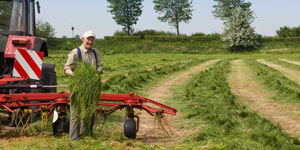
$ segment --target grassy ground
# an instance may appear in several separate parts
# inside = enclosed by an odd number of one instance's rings
[[[170,106],[177,108],[182,115],[179,119],[181,123],[179,128],[192,130],[191,136],[172,146],[147,145],[137,140],[130,140],[124,137],[122,130],[122,124],[124,111],[119,111],[115,114],[109,117],[102,131],[96,130],[94,137],[84,137],[78,142],[69,142],[68,135],[57,137],[51,136],[51,132],[47,132],[43,135],[15,137],[8,136],[2,136],[0,140],[0,149],[108,149],[184,149],[188,148],[193,149],[198,149],[202,148],[207,149],[295,149],[300,142],[296,139],[292,138],[267,119],[262,118],[245,106],[239,103],[238,99],[230,91],[226,79],[230,66],[228,61],[236,58],[249,60],[260,59],[267,59],[277,62],[277,58],[285,58],[293,60],[300,60],[300,56],[290,51],[267,51],[246,53],[210,54],[197,55],[185,54],[130,54],[102,55],[104,66],[107,66],[107,71],[102,75],[109,79],[117,74],[126,75],[125,77],[131,77],[129,72],[143,74],[135,71],[147,70],[151,72],[153,67],[162,66],[175,66],[179,63],[185,62],[190,62],[194,59],[200,60],[199,63],[203,62],[210,59],[220,59],[223,61],[213,68],[196,76],[192,79],[188,85],[174,88],[174,97],[167,102]],[[261,72],[258,78],[262,81],[266,81],[267,87],[278,93],[277,98],[286,97],[286,103],[298,101],[299,86],[281,76],[283,75],[251,60],[249,63],[255,71]],[[68,51],[50,51],[50,58],[45,58],[46,62],[56,63],[56,71],[58,75],[59,84],[63,84],[67,83],[67,78],[62,72],[64,63],[66,62]],[[136,93],[143,94],[148,89],[162,79],[166,79],[169,75],[185,69],[193,65],[177,70],[172,70],[167,71],[163,74],[149,73],[152,78],[145,82],[141,82],[141,87],[133,89]],[[291,70],[299,67],[290,65]],[[174,43],[174,47],[180,47],[180,44]],[[278,88],[278,82],[282,83]],[[209,45],[203,45],[203,50],[204,48]],[[98,48],[100,52],[104,49]],[[283,64],[288,67],[290,64]],[[122,41],[116,45],[121,45]],[[130,48],[125,45],[125,49]]]

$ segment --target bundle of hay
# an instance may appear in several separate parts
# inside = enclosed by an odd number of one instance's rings
[[[91,125],[92,121],[93,114],[94,114],[98,103],[101,91],[101,77],[99,72],[88,64],[83,62],[84,63],[79,63],[80,67],[74,71],[74,77],[72,77],[68,85],[70,93],[70,98],[71,104],[75,109],[76,114],[77,114],[80,119],[81,120],[85,120],[89,126]]]

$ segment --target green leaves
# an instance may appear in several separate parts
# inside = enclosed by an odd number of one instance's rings
[[[157,18],[163,22],[167,22],[172,26],[174,26],[177,30],[177,34],[179,37],[179,23],[182,22],[188,23],[189,21],[192,17],[192,10],[193,12],[192,5],[192,1],[188,0],[153,0],[154,5],[155,3],[154,10],[158,13],[163,15]]]
[[[259,44],[258,39],[261,37],[257,34],[255,34],[255,31],[253,27],[251,27],[251,23],[253,22],[255,18],[254,19],[253,11],[251,11],[250,6],[253,4],[250,2],[246,2],[243,0],[213,0],[219,4],[212,6],[216,9],[213,12],[213,13],[215,17],[225,21],[224,25],[225,25],[223,40],[224,41],[228,42],[229,48],[235,50],[240,50],[256,48]]]
[[[75,70],[75,73],[74,71],[75,76],[71,78],[71,79],[68,85],[70,92],[70,97],[71,105],[74,106],[76,112],[80,119],[81,120],[85,120],[90,124],[91,124],[92,118],[97,106],[97,104],[99,100],[101,89],[101,78],[100,74],[96,69],[92,68],[89,64],[85,63],[81,63],[79,69]]]
[[[253,27],[251,27],[251,24],[254,20],[253,12],[249,9],[244,10],[240,7],[236,7],[232,12],[232,15],[225,24],[225,26],[223,40],[228,42],[231,49],[236,49],[240,50],[241,49],[246,49],[255,48],[259,45],[258,38],[259,40],[259,35],[255,34],[255,31]]]
[[[225,21],[229,19],[233,14],[233,10],[237,7],[241,7],[243,11],[245,11],[251,7],[252,3],[250,2],[246,2],[243,0],[213,0],[219,4],[217,4],[212,7],[216,9],[212,12],[216,18],[220,18],[218,19]]]
[[[46,22],[44,23],[39,21],[36,25],[36,35],[39,37],[46,38],[46,39],[55,37],[55,28],[51,26],[52,25],[48,22]]]
[[[138,18],[142,13],[142,4],[143,0],[121,0],[123,1],[117,0],[106,0],[111,4],[107,7],[110,8],[109,12],[113,15],[113,19],[115,20],[117,24],[123,26],[123,31],[130,35],[133,33],[134,29],[133,30],[133,25],[137,23],[138,19]]]

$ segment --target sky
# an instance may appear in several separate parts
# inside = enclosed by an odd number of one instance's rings
[[[49,22],[55,29],[55,37],[61,37],[63,36],[72,37],[72,32],[71,28],[74,27],[74,35],[82,35],[87,30],[93,30],[96,34],[98,38],[102,38],[105,36],[111,36],[117,30],[122,30],[122,26],[117,25],[108,11],[108,4],[106,0],[40,0],[41,13],[36,15],[38,21]],[[254,27],[256,32],[264,36],[275,36],[278,29],[284,26],[295,27],[300,25],[300,19],[297,19],[300,12],[299,5],[300,7],[300,0],[247,0],[252,3],[251,9],[253,10],[256,18],[252,26]],[[190,35],[193,33],[200,32],[207,34],[214,33],[223,33],[223,22],[212,15],[213,8],[212,6],[216,4],[213,0],[193,0],[193,16],[189,23],[180,23],[180,33]],[[140,30],[151,29],[167,31],[176,32],[175,28],[164,22],[160,22],[157,18],[159,16],[154,10],[154,5],[151,0],[143,0],[143,12],[134,28],[136,31]]]

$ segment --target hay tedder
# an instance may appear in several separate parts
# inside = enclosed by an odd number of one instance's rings
[[[69,93],[65,92],[57,92],[57,87],[65,87],[57,85],[56,71],[54,70],[55,64],[43,62],[43,58],[48,56],[48,52],[46,40],[35,36],[35,4],[39,13],[40,9],[39,2],[34,0],[0,0],[0,104],[1,116],[6,113],[9,114],[10,122],[11,126],[15,126],[20,133],[25,132],[30,132],[31,129],[30,124],[40,119],[41,120],[41,130],[45,129],[47,125],[48,116],[53,115],[53,119],[52,126],[54,135],[58,135],[62,132],[68,132],[68,126],[67,111],[70,104]],[[96,112],[96,122],[117,110],[125,108],[127,113],[124,125],[124,133],[127,138],[136,138],[136,134],[139,129],[139,118],[135,113],[134,109],[144,110],[152,116],[158,116],[169,126],[165,119],[164,114],[176,115],[175,109],[147,98],[139,96],[130,92],[129,94],[100,94],[99,107]],[[161,124],[162,129],[166,131],[165,127]],[[151,106],[145,105],[150,103]],[[0,122],[3,121],[1,117]]]

